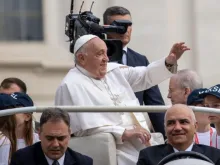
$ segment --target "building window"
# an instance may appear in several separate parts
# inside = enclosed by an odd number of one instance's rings
[[[42,0],[0,0],[0,41],[42,41],[43,39],[43,28],[42,7]]]

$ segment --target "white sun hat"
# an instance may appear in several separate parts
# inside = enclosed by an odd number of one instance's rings
[[[84,35],[77,39],[74,46],[74,54],[86,43],[92,39],[98,37],[98,36],[90,34],[86,35]]]

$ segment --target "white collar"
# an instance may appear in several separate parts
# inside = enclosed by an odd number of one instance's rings
[[[193,143],[184,151],[192,151],[192,150],[194,143]],[[174,151],[175,152],[179,152],[179,150],[177,150],[177,149],[173,147]]]
[[[108,62],[107,65],[107,72],[111,71],[112,70],[121,66],[123,66],[121,64],[110,62]],[[80,66],[76,64],[76,66],[75,67],[81,72],[85,75],[92,78],[94,76],[91,76],[91,75],[87,70]]]
[[[57,160],[59,163],[59,165],[64,165],[64,162],[65,154],[58,160]],[[44,154],[49,165],[53,165],[51,164],[55,161],[49,158]]]
[[[127,49],[128,49],[127,44],[123,49],[127,54]]]
[[[76,68],[85,75],[89,77],[93,77],[91,75],[87,70],[80,66],[76,64]]]

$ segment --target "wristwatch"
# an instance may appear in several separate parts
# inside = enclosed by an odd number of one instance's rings
[[[172,73],[174,74],[177,73],[177,66],[179,65],[175,64],[168,64],[165,59],[165,65],[168,70]]]

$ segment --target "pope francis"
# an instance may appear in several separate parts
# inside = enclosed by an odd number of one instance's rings
[[[57,90],[55,100],[55,105],[95,106],[139,106],[139,102],[135,96],[134,92],[142,91],[160,83],[170,77],[176,72],[177,60],[181,57],[183,53],[189,49],[183,42],[174,44],[168,56],[150,64],[149,66],[134,67],[130,67],[114,63],[108,63],[107,48],[105,42],[96,36],[94,35],[84,35],[77,40],[74,47],[75,62],[76,66],[68,72]],[[117,157],[118,165],[135,165],[138,159],[139,151],[145,146],[154,145],[154,139],[151,138],[149,128],[142,113],[109,113],[70,113],[71,119],[71,125],[72,133],[76,136],[85,136],[102,132],[109,132],[115,137],[117,150]]]

